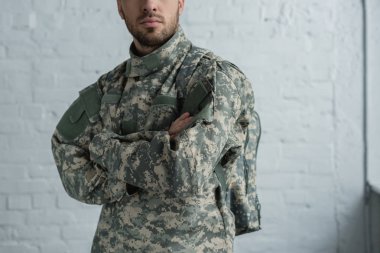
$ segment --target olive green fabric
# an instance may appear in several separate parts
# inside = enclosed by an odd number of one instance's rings
[[[100,100],[100,95],[96,85],[92,85],[79,92],[80,96],[75,100],[61,119],[58,124],[57,127],[63,138],[67,141],[71,141],[78,137],[86,128],[91,122],[95,122],[99,120]]]

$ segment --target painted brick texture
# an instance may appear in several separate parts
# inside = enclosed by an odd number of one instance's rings
[[[263,132],[258,155],[258,169],[257,184],[262,207],[262,231],[236,238],[235,251],[239,253],[276,253],[281,252],[306,253],[359,253],[364,252],[363,200],[362,109],[362,26],[360,1],[348,0],[206,0],[188,0],[181,22],[186,34],[196,45],[208,48],[239,66],[251,80],[256,96],[256,107],[261,116]],[[100,206],[92,206],[76,202],[65,193],[54,164],[50,148],[50,137],[59,119],[68,106],[77,96],[79,90],[92,83],[100,76],[127,58],[131,38],[117,14],[116,1],[38,0],[1,0],[0,13],[0,147],[0,252],[14,253],[89,252],[100,211]]]

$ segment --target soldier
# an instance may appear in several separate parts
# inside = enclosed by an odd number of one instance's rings
[[[111,71],[101,76],[97,82],[80,91],[79,96],[62,116],[52,137],[52,148],[55,161],[65,190],[72,198],[85,203],[102,205],[101,213],[91,249],[92,253],[121,252],[232,252],[235,233],[235,218],[222,194],[221,184],[237,189],[233,196],[239,199],[239,189],[249,187],[238,182],[239,175],[235,170],[237,157],[243,152],[249,121],[253,111],[253,92],[250,84],[236,67],[216,56],[209,51],[192,46],[179,25],[179,17],[183,11],[185,0],[117,0],[118,11],[133,37],[133,42],[130,47],[130,58]],[[225,182],[221,183],[214,170],[218,163],[225,171]],[[251,221],[257,230],[258,216]]]

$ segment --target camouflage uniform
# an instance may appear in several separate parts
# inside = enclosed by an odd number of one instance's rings
[[[250,106],[253,110],[253,93],[249,83],[237,81],[244,75],[232,65],[211,54],[203,58],[196,68],[186,87],[180,89],[175,85],[178,72],[186,56],[191,57],[191,43],[186,38],[180,27],[175,35],[161,47],[150,54],[139,58],[130,51],[131,58],[100,78],[97,82],[81,91],[79,96],[65,113],[57,126],[52,138],[53,155],[65,190],[72,197],[84,203],[103,205],[93,243],[91,253],[118,252],[232,252],[235,233],[234,216],[227,207],[225,201],[219,199],[217,189],[219,183],[213,169],[225,153],[232,158],[237,155],[245,137],[244,119],[248,114]],[[181,104],[199,80],[207,80],[212,88],[212,97],[206,102],[190,127],[180,133],[174,141],[170,141],[168,130],[172,122],[180,116]],[[230,169],[229,184],[233,184],[234,170]],[[252,101],[242,104],[242,99]],[[229,165],[235,162],[230,158]],[[178,104],[169,101],[180,101]]]

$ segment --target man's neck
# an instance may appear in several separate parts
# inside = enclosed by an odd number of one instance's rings
[[[135,55],[141,57],[147,55],[151,53],[162,46],[163,45],[168,41],[176,34],[178,30],[178,25],[177,27],[173,34],[165,40],[162,44],[155,46],[149,46],[141,44],[136,38],[133,38],[133,51]]]
[[[153,47],[148,46],[144,46],[139,43],[136,39],[134,39],[133,44],[133,50],[135,55],[141,57],[147,55],[151,53],[155,50],[161,46],[161,45]]]

